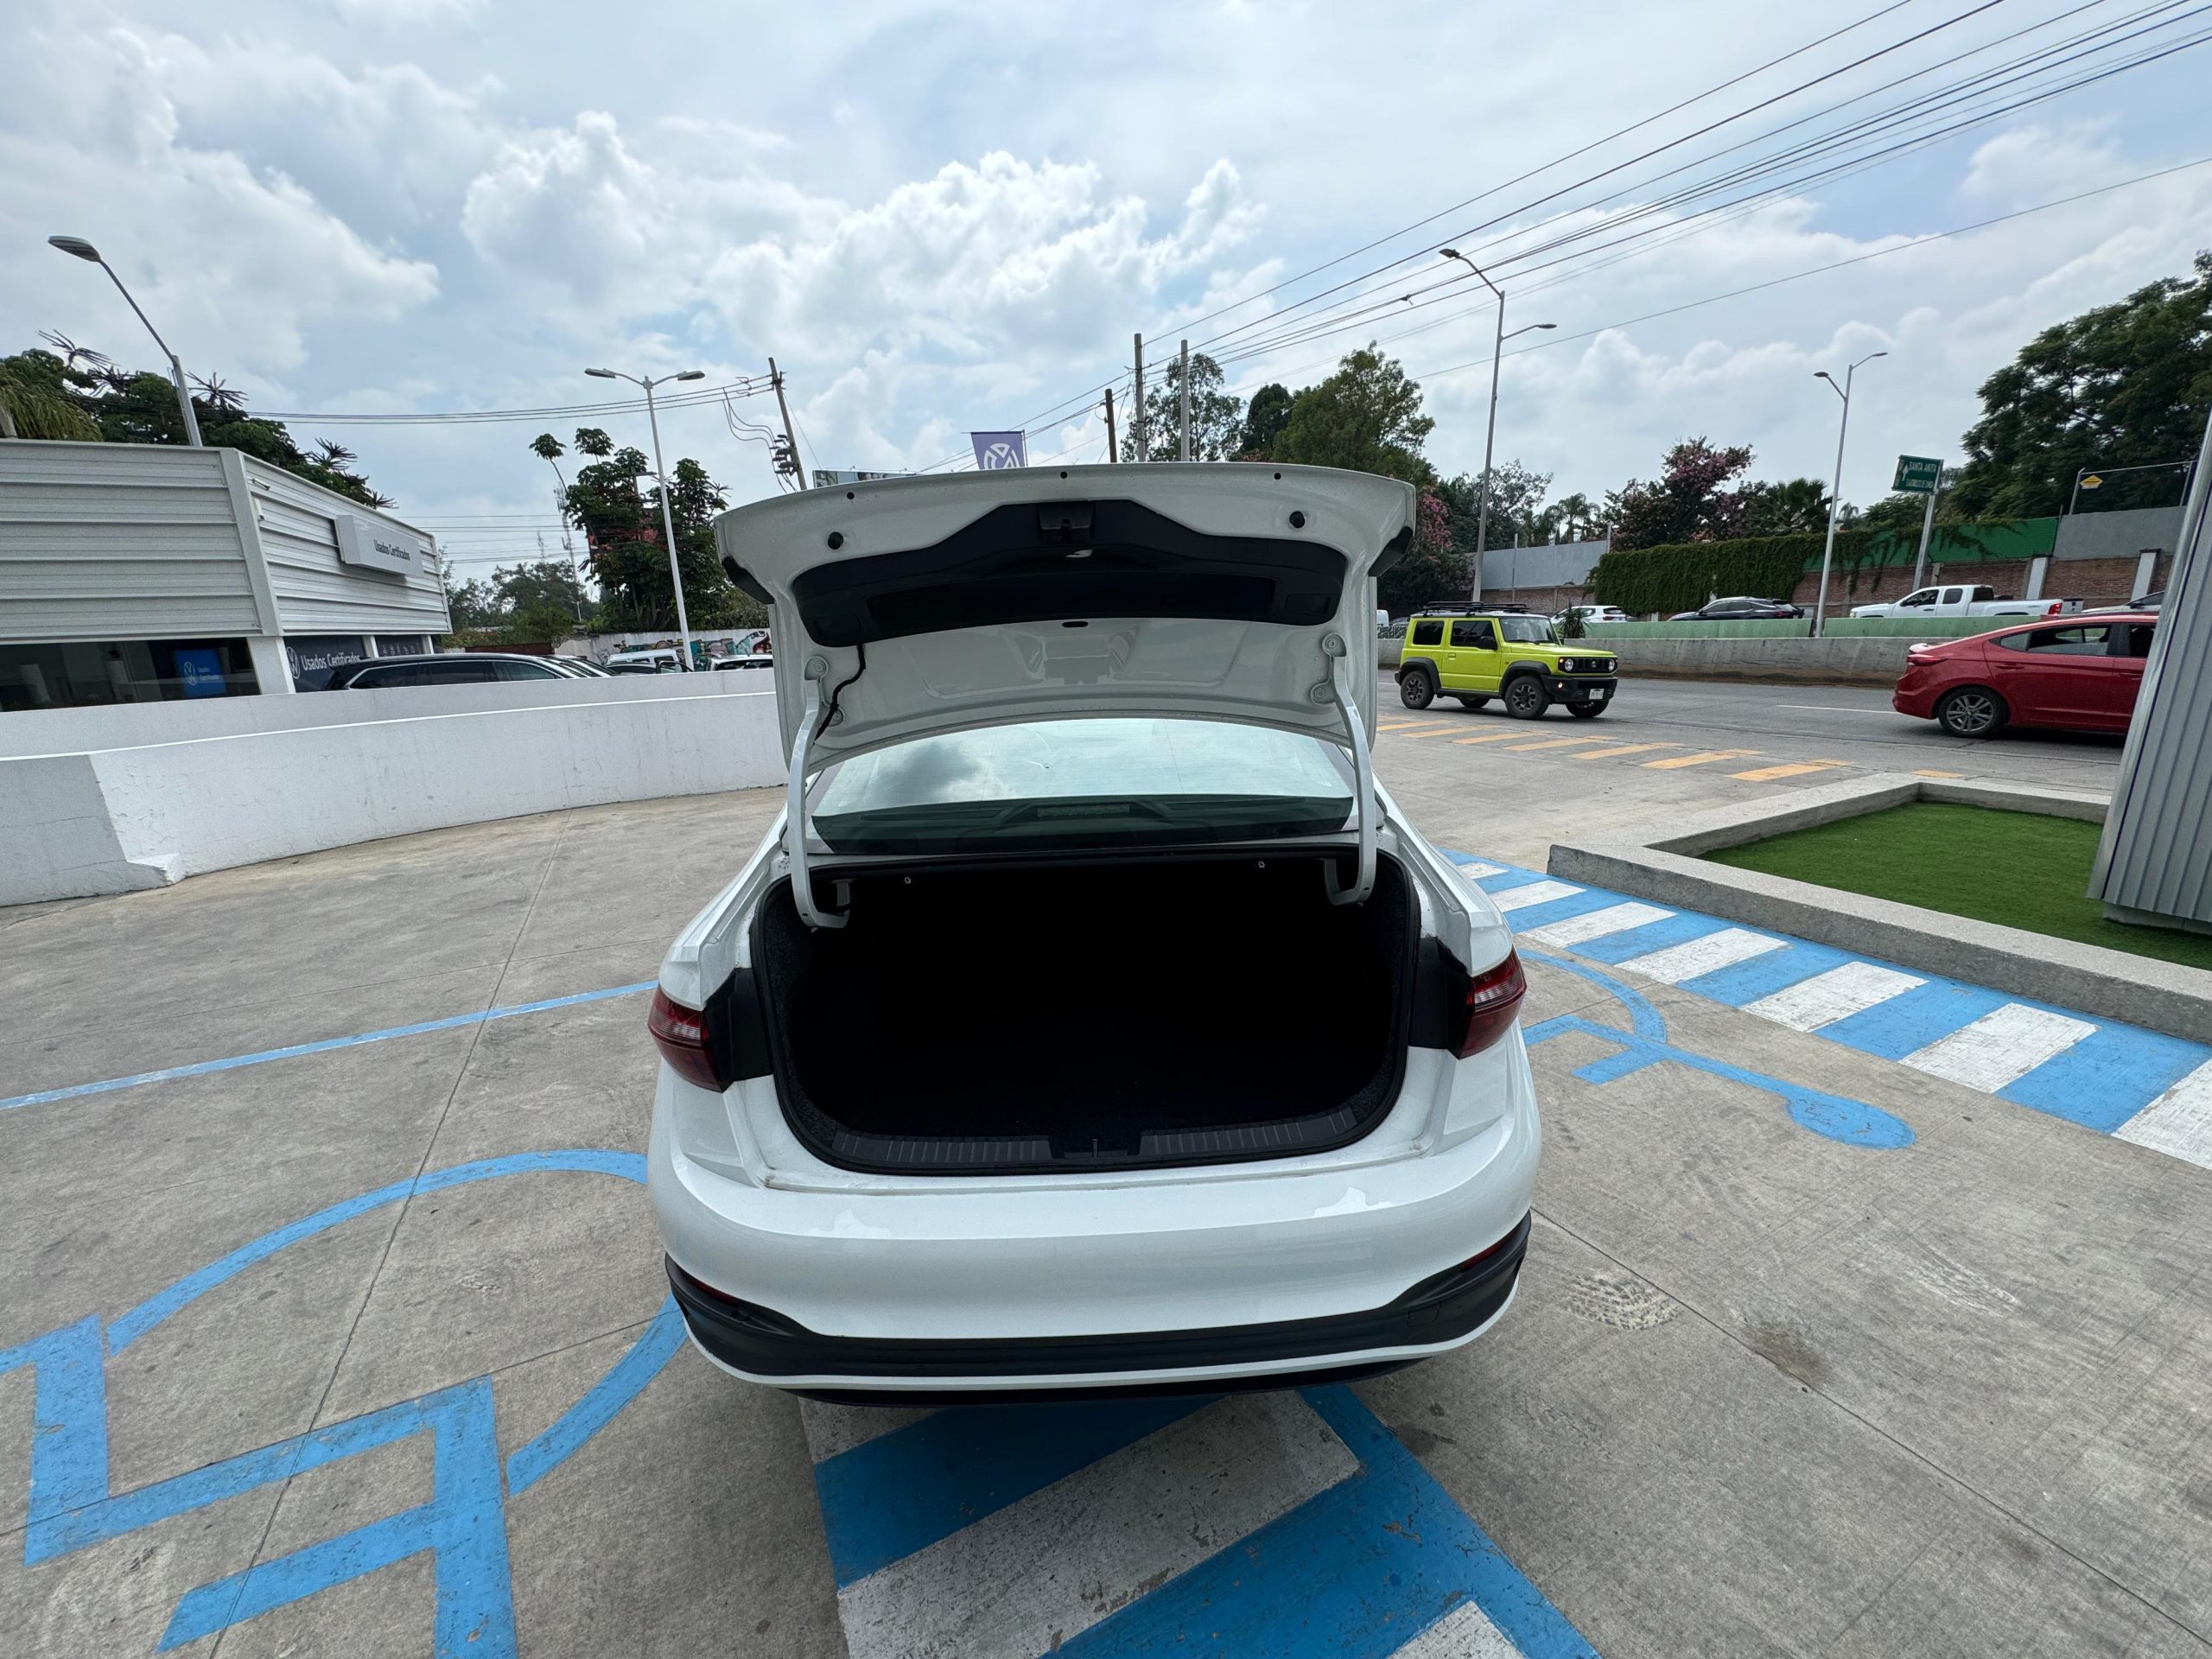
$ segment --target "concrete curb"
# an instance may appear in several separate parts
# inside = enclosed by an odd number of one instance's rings
[[[2102,822],[2108,798],[2087,791],[2036,790],[1991,782],[1947,782],[1894,774],[1875,774],[1768,801],[1713,811],[1616,841],[1554,844],[1547,868],[1555,876],[1716,916],[2194,1040],[2212,1043],[2212,972],[1707,861],[1703,854],[1917,800],[1949,801]]]

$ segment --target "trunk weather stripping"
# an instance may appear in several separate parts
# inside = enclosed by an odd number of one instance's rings
[[[819,655],[810,657],[804,665],[806,691],[789,763],[785,845],[793,900],[801,918],[811,929],[842,928],[849,923],[849,915],[820,910],[815,902],[808,857],[805,825],[806,756],[811,743],[835,709],[825,714],[821,708],[821,683],[827,677],[830,664]]]
[[[1357,802],[1357,850],[1355,879],[1349,888],[1340,886],[1333,858],[1324,862],[1323,872],[1329,900],[1333,905],[1364,904],[1375,887],[1377,834],[1375,785],[1363,722],[1347,681],[1350,671],[1347,645],[1342,636],[1333,632],[1325,636],[1321,643],[1325,658],[1331,659],[1329,677],[1313,686],[1311,695],[1315,702],[1334,702],[1342,717],[1354,760]]]

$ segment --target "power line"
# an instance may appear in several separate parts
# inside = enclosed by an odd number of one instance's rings
[[[2094,30],[1956,82],[1862,121],[1821,138],[1802,142],[1791,149],[1758,162],[1743,165],[1730,174],[1678,189],[1670,194],[1638,206],[1630,214],[1609,217],[1574,232],[1555,238],[1551,242],[1522,248],[1517,251],[1485,257],[1484,263],[1500,271],[1527,260],[1537,252],[1566,246],[1629,225],[1696,200],[1698,196],[1734,182],[1746,182],[1762,173],[1773,171],[1793,159],[1803,159],[1824,149],[1833,149],[1853,139],[1872,136],[1885,124],[1895,126],[1908,124],[1915,114],[1915,106],[1948,96],[1955,102],[1961,88],[2035,60],[2093,38],[2097,33],[2107,33],[2158,10],[2170,10],[2180,0],[2168,0],[2166,4],[2148,8],[2103,30]],[[2207,37],[2201,35],[2156,51],[2147,51],[2130,62],[2084,76],[2063,85],[2045,86],[2031,97],[1999,108],[1985,109],[1969,118],[1934,131],[1923,131],[1912,137],[1830,166],[1820,168],[1778,184],[1768,185],[1759,191],[1703,211],[1709,215],[1764,196],[1769,196],[1863,168],[1928,145],[1966,127],[1987,121],[2031,103],[2062,95],[2096,80],[2200,43]],[[1408,295],[1372,304],[1357,305],[1351,309],[1326,313],[1282,327],[1271,334],[1245,342],[1232,353],[1217,354],[1217,361],[1227,362],[1241,360],[1264,350],[1295,344],[1345,327],[1354,326],[1363,317],[1394,309],[1402,299],[1414,297]],[[1585,212],[1643,186],[1634,186],[1581,208],[1560,212],[1535,226],[1519,227],[1490,241],[1483,246],[1491,249],[1541,230],[1544,225],[1555,223],[1574,212]],[[2105,41],[2063,60],[2056,66],[2045,66],[2045,70],[2078,61],[2150,31],[2145,30]],[[1463,273],[1414,290],[1414,295],[1463,288],[1471,279]],[[1671,231],[1687,221],[1676,219],[1637,232],[1640,237]],[[1574,257],[1619,245],[1635,238],[1624,237],[1612,242],[1580,249]],[[1700,163],[1690,162],[1668,170],[1643,181],[1647,185]],[[1792,122],[1745,143],[1752,143],[1804,123]],[[1804,118],[1812,119],[1862,99],[1870,92]],[[1979,51],[2027,31],[2022,30],[1974,49]],[[2033,26],[2038,28],[2075,14],[2069,12]],[[1714,153],[1707,160],[1745,146],[1738,144]],[[2197,16],[2212,7],[2199,7],[2183,17]],[[2015,83],[2031,79],[2032,72],[2014,77]],[[1895,86],[1916,77],[1916,72],[1889,85]],[[1485,297],[1469,308],[1483,308],[1488,302]],[[1415,301],[1416,306],[1440,302]],[[1453,300],[1463,296],[1456,292],[1449,296]],[[1917,112],[1923,115],[1929,113],[1924,108]],[[1215,340],[1227,339],[1230,335],[1221,335]],[[2168,19],[2169,23],[2183,19]],[[1527,269],[1544,269],[1542,265]],[[1550,264],[1562,263],[1554,259]]]
[[[1617,130],[1523,174],[1390,232],[1347,253],[1281,282],[1268,289],[1195,318],[1182,326],[1192,328],[1274,294],[1429,225],[1453,213],[1656,123],[1901,9],[1910,0],[1895,0],[1853,22]],[[1145,342],[1149,346],[1166,337],[1165,333]]]
[[[334,424],[394,425],[524,422],[645,412],[645,402],[642,398],[615,402],[523,409],[397,413],[355,413],[318,411],[256,411],[255,418]],[[725,395],[734,397],[760,395],[772,390],[766,377],[745,377],[714,388],[669,395],[656,400],[663,410],[720,401]]]

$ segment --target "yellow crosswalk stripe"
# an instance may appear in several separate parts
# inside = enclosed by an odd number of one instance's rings
[[[1740,750],[1720,750],[1643,763],[1647,769],[1677,769],[1713,762],[1736,760],[1756,755],[1758,752]]]
[[[1395,734],[1404,738],[1415,739],[1440,735],[1464,728],[1459,722],[1421,729],[1402,730]]]
[[[1602,738],[1587,736],[1549,739],[1531,742],[1514,744],[1513,752],[1522,752],[1570,747],[1611,741]]]
[[[1510,728],[1455,740],[1456,744],[1462,745],[1482,744],[1502,741],[1522,736],[1523,732]]]
[[[1930,769],[1916,771],[1914,775],[1923,777],[1943,779],[1958,779],[1965,775],[1953,772]]]
[[[1424,720],[1399,721],[1392,723],[1379,723],[1376,728],[1379,733],[1387,733],[1407,729],[1427,723]]]
[[[1597,758],[1605,758],[1677,747],[1681,746],[1667,743],[1644,743],[1591,750],[1569,758],[1583,760]]]
[[[1750,781],[1769,781],[1846,766],[1851,763],[1828,760],[1780,765],[1730,774],[1738,779]]]

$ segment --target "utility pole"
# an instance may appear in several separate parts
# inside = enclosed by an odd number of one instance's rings
[[[1191,434],[1190,372],[1188,341],[1180,341],[1179,363],[1179,461],[1187,462],[1192,460]]]
[[[1135,365],[1133,427],[1138,461],[1149,461],[1144,375],[1143,337],[1140,332],[1135,338]]]
[[[154,339],[168,362],[178,399],[187,445],[194,448],[203,447],[186,376],[178,356],[167,345],[122,281],[93,245],[82,238],[58,235],[48,238],[49,245],[64,252],[99,265]]]
[[[1108,453],[1109,465],[1118,461],[1116,431],[1114,394],[1112,388],[1108,386],[1104,394],[1104,417],[1109,438]]]
[[[768,359],[772,385],[775,390],[798,486],[802,492],[809,487],[808,479],[800,455],[785,396],[783,378],[778,370],[773,357]]]
[[[1840,509],[1840,476],[1847,431],[1851,391],[1856,368],[1889,353],[1879,351],[1847,366],[1846,383],[1839,388],[1826,372],[1815,372],[1815,378],[1826,381],[1843,401],[1828,523],[1827,528],[1812,637],[1822,636],[1834,546]]]
[[[1911,588],[1916,590],[1923,585],[1937,500],[1943,480],[1943,470],[1939,467],[1934,487],[1930,490],[1925,508]]]
[[[624,379],[641,387],[645,393],[653,446],[654,467],[679,628],[683,645],[683,671],[692,671],[692,641],[671,507],[671,487],[664,464],[654,394],[655,387],[671,381],[686,382],[705,378],[703,371],[694,370],[658,377],[636,377],[602,368],[588,368],[584,373],[592,378]]]
[[[1489,276],[1469,257],[1454,248],[1440,249],[1442,257],[1465,264],[1494,294],[1497,302],[1484,456],[1478,501],[1478,545],[1474,554],[1471,599],[1478,602],[1482,593],[1491,494],[1494,443],[1503,342],[1522,333],[1554,329],[1557,325],[1548,322],[1528,325],[1510,335],[1504,331],[1505,296]],[[1514,565],[1517,588],[1517,556]]]

